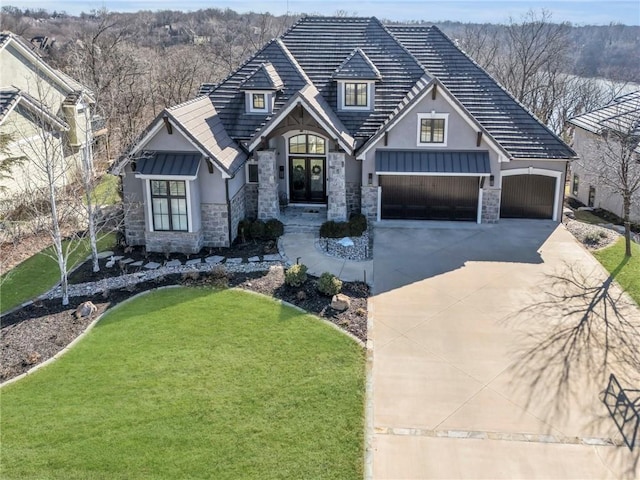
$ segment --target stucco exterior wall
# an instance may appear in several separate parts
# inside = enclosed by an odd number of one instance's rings
[[[498,177],[500,169],[499,154],[490,146],[484,134],[479,147],[477,144],[477,129],[468,124],[463,117],[459,115],[450,103],[438,92],[434,101],[430,93],[407,112],[387,133],[387,146],[384,145],[384,135],[379,139],[366,154],[362,161],[361,174],[362,185],[367,185],[369,173],[373,175],[373,186],[378,186],[379,182],[375,172],[375,152],[379,149],[397,150],[401,149],[430,151],[431,150],[456,150],[489,151],[491,173]],[[446,123],[447,133],[447,145],[435,144],[427,146],[418,144],[419,114],[427,114],[432,112],[448,115]]]

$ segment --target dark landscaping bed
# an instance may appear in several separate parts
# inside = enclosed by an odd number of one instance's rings
[[[216,269],[208,273],[171,274],[131,286],[125,289],[113,290],[94,296],[72,297],[70,305],[63,307],[60,299],[39,301],[1,317],[0,322],[2,338],[0,342],[0,383],[23,373],[50,358],[63,349],[87,328],[95,316],[77,319],[73,314],[79,304],[89,300],[98,308],[97,315],[138,293],[159,287],[178,284],[211,288],[235,287],[257,292],[283,300],[328,320],[366,342],[368,285],[357,282],[343,284],[342,293],[350,297],[351,307],[342,313],[330,308],[331,298],[319,293],[315,286],[315,278],[310,276],[303,286],[296,288],[284,285],[284,270],[276,266],[267,272],[241,273],[224,273],[224,269]],[[264,254],[269,245],[257,243],[251,243],[227,249],[214,249],[211,255],[246,258]],[[88,260],[72,275],[72,283],[82,283],[120,274],[120,268],[104,269],[95,275]],[[135,252],[128,252],[128,256],[134,258]],[[172,259],[180,256],[171,255]]]

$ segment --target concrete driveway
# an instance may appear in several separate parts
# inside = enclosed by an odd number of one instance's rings
[[[376,227],[374,253],[374,295],[371,300],[370,339],[373,361],[369,374],[368,457],[367,476],[377,479],[470,478],[504,479],[527,478],[639,478],[638,445],[630,452],[601,400],[611,372],[628,388],[640,388],[640,373],[629,365],[627,353],[637,348],[637,338],[630,340],[631,325],[640,326],[640,310],[608,280],[604,270],[563,227],[549,221],[511,221],[493,225],[454,223],[404,223]]]

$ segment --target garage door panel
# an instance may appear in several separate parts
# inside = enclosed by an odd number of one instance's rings
[[[554,177],[539,175],[512,175],[503,177],[502,182],[501,208],[500,213],[501,218],[520,218],[551,219],[553,216],[553,209],[554,203],[556,178]]]
[[[381,204],[382,210],[381,215],[383,219],[452,220],[476,220],[479,182],[477,177],[416,176],[381,176],[382,195]]]

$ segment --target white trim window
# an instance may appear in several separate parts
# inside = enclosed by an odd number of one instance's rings
[[[272,94],[268,92],[262,91],[246,91],[245,94],[246,109],[247,113],[270,113],[272,109]]]
[[[339,89],[339,108],[342,110],[360,110],[364,111],[368,110],[372,110],[373,106],[374,90],[374,81],[352,80],[347,81],[341,81],[338,83]]]
[[[447,146],[448,120],[449,113],[433,113],[418,114],[417,131],[417,146],[440,147]]]
[[[153,227],[153,231],[188,231],[188,194],[186,181],[182,180],[150,180],[150,188],[151,204]]]
[[[250,161],[245,164],[246,172],[246,183],[255,184],[259,183],[259,179],[258,162],[256,161]]]

